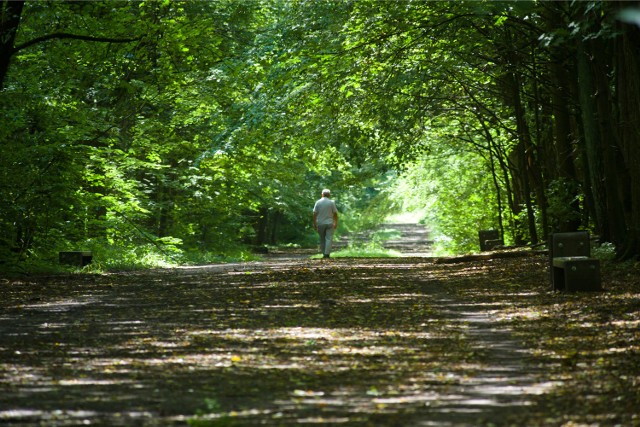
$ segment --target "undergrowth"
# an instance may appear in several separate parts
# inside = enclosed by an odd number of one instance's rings
[[[249,261],[261,259],[258,255],[254,254],[248,249],[240,246],[226,249],[222,252],[191,250],[185,250],[173,245],[163,245],[145,244],[134,246],[100,244],[91,242],[78,250],[91,251],[93,255],[92,262],[84,267],[61,265],[58,260],[58,249],[49,251],[48,256],[40,256],[34,253],[22,259],[11,259],[0,264],[0,274],[8,277],[33,274],[78,273],[92,273],[97,274],[116,271],[130,271],[159,268],[168,268],[187,265],[199,265],[217,263]]]

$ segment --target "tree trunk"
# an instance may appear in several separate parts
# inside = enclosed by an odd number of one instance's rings
[[[552,63],[552,73],[554,84],[551,89],[553,114],[554,120],[553,124],[555,147],[555,156],[557,168],[557,176],[567,178],[571,180],[576,180],[575,160],[574,151],[570,141],[571,129],[571,118],[568,106],[571,98],[570,96],[567,70],[560,64]]]
[[[4,81],[9,68],[10,60],[14,53],[14,42],[20,22],[22,12],[25,0],[3,0],[0,8],[0,15],[2,19],[0,22],[0,90],[4,89]]]
[[[620,151],[618,126],[614,126],[615,121],[613,112],[614,104],[611,94],[611,80],[608,76],[613,74],[613,67],[611,63],[614,53],[608,40],[597,39],[592,41],[591,52],[597,52],[592,63],[594,68],[592,73],[594,79],[598,123],[602,144],[602,156],[603,172],[605,179],[604,183],[606,212],[605,210],[608,241],[618,245],[623,242],[627,233],[621,191],[629,180]]]
[[[255,224],[256,234],[256,240],[255,242],[256,246],[261,246],[267,243],[267,230],[269,214],[268,208],[264,207],[259,210],[257,223]]]
[[[489,160],[490,170],[492,175],[492,179],[496,193],[497,209],[497,217],[500,234],[503,240],[504,238],[503,210],[502,193],[496,169],[495,163],[496,161],[494,151],[492,147],[494,143],[490,133],[487,133],[487,137],[489,146]]]
[[[549,64],[549,75],[551,84],[549,85],[553,122],[553,134],[555,143],[554,162],[556,167],[553,175],[553,179],[560,177],[577,180],[577,175],[575,167],[575,153],[570,139],[572,134],[570,104],[575,97],[573,96],[570,76],[571,66],[575,52],[565,45],[560,46],[550,46],[550,52],[551,60]],[[544,16],[547,23],[547,31],[552,32],[567,26],[567,22],[562,18],[565,14],[562,2],[551,2],[544,5],[549,6],[548,13]]]
[[[576,212],[575,218],[571,217],[557,218],[553,232],[566,232],[577,231],[581,225],[580,216],[579,188],[578,184],[579,180],[575,164],[576,160],[575,148],[571,141],[571,136],[575,134],[571,119],[569,104],[572,100],[571,85],[568,71],[565,64],[561,64],[556,61],[551,61],[551,106],[552,104],[550,117],[553,117],[553,148],[547,160],[554,163],[547,169],[550,173],[547,179],[547,185],[556,180],[563,180],[570,185],[564,187],[567,191],[567,200],[572,211]]]
[[[282,214],[280,211],[276,210],[272,212],[270,217],[269,226],[270,230],[269,241],[270,244],[275,245],[277,242],[277,238],[279,227],[281,222]]]
[[[513,194],[512,195],[512,203],[511,207],[513,215],[513,225],[514,243],[517,245],[525,245],[528,241],[527,236],[525,231],[530,224],[529,219],[526,224],[522,216],[523,204],[527,212],[527,218],[530,219],[531,207],[530,195],[527,174],[522,172],[523,162],[523,156],[522,152],[524,151],[522,142],[519,142],[517,147],[510,154],[509,162],[514,166],[511,169],[511,178]]]
[[[621,37],[617,40],[615,53],[617,77],[617,103],[619,115],[619,130],[621,151],[629,178],[627,187],[624,192],[627,228],[626,237],[618,251],[618,258],[623,259],[637,259],[640,255],[640,112],[640,83],[638,77],[640,73],[640,29],[633,25],[619,24],[624,31]],[[621,7],[626,6],[623,2]]]
[[[532,145],[529,131],[526,120],[524,107],[522,104],[520,92],[520,81],[519,76],[512,74],[510,77],[510,83],[511,97],[513,104],[515,114],[518,137],[519,142],[516,149],[518,162],[516,164],[519,170],[517,178],[521,180],[522,188],[522,197],[526,206],[529,234],[530,241],[533,245],[538,243],[535,216],[531,199],[531,178],[532,174],[531,168],[537,167],[533,162]],[[544,201],[538,200],[539,203]]]
[[[577,53],[577,65],[579,85],[579,96],[582,127],[584,139],[583,141],[588,169],[586,179],[586,183],[590,186],[593,203],[592,209],[597,233],[607,242],[609,239],[606,212],[606,201],[604,181],[605,181],[602,157],[603,148],[598,123],[598,119],[594,99],[595,91],[592,72],[589,62],[591,55],[583,41],[579,38]]]
[[[548,200],[546,191],[549,172],[544,159],[551,157],[548,149],[550,145],[546,135],[547,121],[542,119],[541,112],[548,103],[548,95],[540,90],[539,80],[541,72],[538,64],[536,47],[532,47],[531,52],[531,59],[533,70],[533,94],[534,98],[533,105],[529,108],[533,109],[535,122],[535,146],[532,146],[530,157],[532,161],[531,170],[536,193],[540,215],[542,235],[547,236],[550,231],[548,211]]]

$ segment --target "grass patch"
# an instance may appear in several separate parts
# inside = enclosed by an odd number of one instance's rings
[[[392,228],[384,228],[368,233],[360,233],[360,237],[356,237],[358,233],[352,233],[353,241],[345,248],[340,249],[331,253],[331,257],[336,258],[395,258],[401,256],[401,252],[394,250],[384,248],[384,241],[401,238],[402,234],[399,230]],[[318,254],[311,257],[313,259],[322,258],[322,254]]]
[[[397,239],[402,238],[402,234],[399,230],[392,228],[381,229],[376,231],[372,234],[371,238],[373,242],[380,242],[388,240]]]
[[[252,253],[246,249],[237,249],[222,253],[202,251],[184,251],[162,252],[152,245],[144,247],[132,248],[113,248],[107,249],[103,247],[94,252],[94,258],[92,263],[81,270],[88,272],[99,273],[107,271],[130,271],[159,268],[169,268],[188,265],[200,265],[259,260],[260,256]]]
[[[350,245],[345,248],[339,250],[331,253],[331,258],[393,258],[400,257],[401,253],[395,250],[385,249],[379,242],[369,242],[369,243]],[[311,259],[315,259],[322,258],[322,254],[312,255]]]
[[[398,213],[390,215],[386,217],[385,222],[392,223],[390,224],[397,223],[421,223],[426,216],[426,212],[421,210],[417,210],[415,211]]]
[[[162,246],[150,244],[131,246],[91,242],[93,243],[81,249],[93,252],[93,260],[89,265],[82,267],[66,265],[61,265],[58,260],[58,248],[47,251],[47,257],[41,257],[37,254],[33,254],[24,260],[10,259],[0,264],[0,276],[11,277],[32,274],[83,273],[94,274],[119,271],[136,271],[149,269],[168,268],[189,265],[201,265],[253,261],[262,259],[260,255],[251,252],[249,248],[239,246],[218,252],[193,250],[186,250],[168,245]]]

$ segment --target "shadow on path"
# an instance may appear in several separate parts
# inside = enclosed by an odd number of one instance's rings
[[[496,308],[489,305],[465,303],[447,298],[442,298],[437,301],[451,323],[461,325],[469,345],[469,349],[477,356],[479,367],[474,374],[462,379],[445,398],[441,399],[432,407],[440,416],[435,424],[433,419],[416,425],[475,425],[469,422],[469,415],[476,415],[477,425],[491,424],[496,425],[508,424],[507,418],[534,404],[533,398],[551,390],[556,384],[544,380],[544,371],[533,362],[530,351],[514,338],[509,328],[499,323],[491,314]]]
[[[0,305],[0,422],[10,425],[36,426],[99,425],[146,426],[185,425],[194,418],[206,425],[242,425],[453,426],[502,425],[531,404],[531,398],[552,386],[528,361],[527,352],[491,314],[501,305],[473,304],[455,291],[491,280],[482,269],[459,265],[438,265],[423,257],[390,259],[282,260],[96,276],[57,276],[3,284]]]

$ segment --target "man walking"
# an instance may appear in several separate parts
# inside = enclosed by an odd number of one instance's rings
[[[334,201],[331,200],[330,190],[326,189],[322,189],[322,198],[316,201],[313,211],[313,225],[315,230],[319,233],[320,241],[320,248],[324,258],[329,258],[331,250],[334,230],[337,228],[338,222],[337,208]]]

